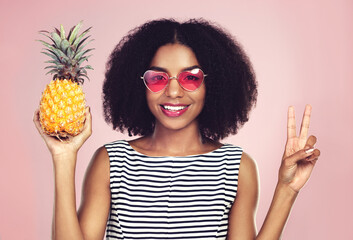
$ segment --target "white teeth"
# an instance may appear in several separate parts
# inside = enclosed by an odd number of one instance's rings
[[[170,111],[179,111],[184,109],[188,106],[174,106],[166,105],[162,105],[163,108]]]

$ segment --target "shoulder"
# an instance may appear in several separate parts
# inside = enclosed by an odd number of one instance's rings
[[[244,172],[244,176],[246,174],[257,173],[257,166],[256,162],[250,155],[245,152],[242,152],[241,161],[240,169]]]
[[[85,183],[88,184],[92,184],[100,182],[101,183],[109,183],[110,173],[110,169],[108,152],[104,146],[103,146],[99,148],[98,148],[94,154],[87,169],[86,175],[85,178]]]
[[[255,161],[250,155],[245,152],[242,153],[242,154],[239,172],[239,176],[238,181],[239,181],[238,188],[238,194],[241,195],[245,194],[249,194],[256,198],[257,198],[258,190],[258,174],[257,165]]]
[[[108,157],[108,154],[105,146],[102,146],[98,148],[95,152],[93,156],[93,159],[100,159]]]

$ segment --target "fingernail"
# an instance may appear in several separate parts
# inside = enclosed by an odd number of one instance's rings
[[[307,150],[306,149],[305,153],[308,154],[313,152],[314,150],[314,148],[312,148]]]

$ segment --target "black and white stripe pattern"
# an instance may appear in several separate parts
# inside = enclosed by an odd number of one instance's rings
[[[110,172],[111,206],[110,215],[107,226],[106,239],[113,239],[193,239],[226,239],[228,222],[228,214],[236,195],[237,189],[239,168],[242,152],[242,148],[227,144],[211,152],[199,155],[180,157],[152,157],[144,155],[134,150],[127,141],[122,140],[105,145],[110,159]]]

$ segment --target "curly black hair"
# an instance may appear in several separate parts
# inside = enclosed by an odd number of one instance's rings
[[[219,26],[202,19],[192,19],[181,23],[173,19],[161,19],[148,22],[132,30],[119,43],[113,51],[108,62],[103,89],[103,106],[106,123],[112,123],[113,129],[122,131],[127,130],[130,136],[140,135],[145,136],[152,134],[155,123],[155,119],[148,107],[146,99],[146,88],[140,77],[150,66],[151,61],[157,50],[162,46],[171,43],[179,43],[192,49],[202,69],[208,75],[205,79],[206,93],[204,108],[198,117],[199,129],[201,134],[204,139],[208,138],[217,141],[231,134],[236,134],[238,129],[248,120],[250,110],[255,105],[257,96],[257,84],[252,66],[247,56],[240,45],[232,36]]]

